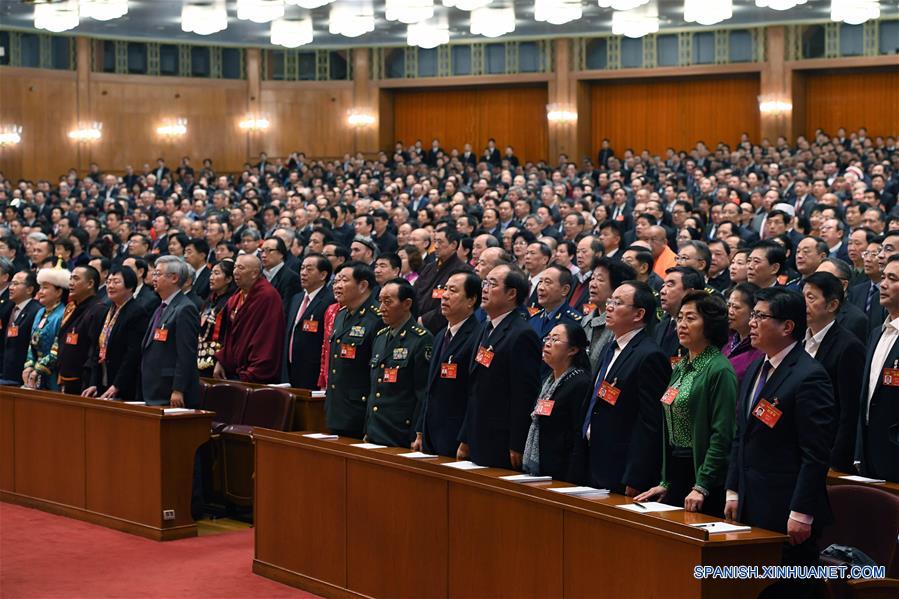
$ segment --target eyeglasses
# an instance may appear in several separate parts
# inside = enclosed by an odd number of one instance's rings
[[[566,343],[567,341],[562,339],[557,336],[550,335],[543,339],[543,345],[555,345],[561,343]]]
[[[499,281],[495,281],[488,279],[486,279],[482,281],[481,286],[482,284],[482,289],[488,289],[492,287],[499,287],[500,285]]]
[[[622,299],[616,298],[611,298],[605,301],[605,307],[608,309],[614,309],[620,307],[637,307],[631,304],[625,304]]]
[[[864,258],[873,258],[877,256],[879,252],[880,251],[863,251],[860,255]]]
[[[771,314],[764,313],[759,311],[754,310],[750,312],[750,320],[763,321],[770,319],[781,320]]]

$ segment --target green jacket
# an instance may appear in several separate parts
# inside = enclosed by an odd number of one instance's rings
[[[708,491],[723,487],[727,474],[732,441],[735,430],[735,413],[738,390],[737,378],[729,360],[719,352],[712,359],[703,372],[697,373],[690,396],[691,412],[693,416],[693,455],[696,481],[696,485]],[[666,474],[667,468],[668,426],[662,426],[663,442],[662,485],[667,486]]]

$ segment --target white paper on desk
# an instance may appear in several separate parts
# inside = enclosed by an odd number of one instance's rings
[[[609,495],[609,489],[599,489],[586,486],[574,486],[572,487],[562,487],[550,488],[549,490],[562,494],[578,496],[583,495],[595,495],[602,494]]]
[[[634,503],[630,504],[626,504],[615,506],[620,508],[638,513],[662,512],[683,510],[683,507],[672,506],[659,502],[640,502],[640,505]]]
[[[122,403],[129,405],[142,405],[142,406],[146,405],[145,402],[139,401],[127,401]]]
[[[164,414],[171,414],[192,413],[196,411],[194,409],[182,408],[165,408],[163,411]]]
[[[457,461],[441,464],[445,466],[462,470],[470,470],[483,469],[487,467],[478,465],[470,461]]]
[[[429,454],[418,451],[404,453],[396,454],[400,457],[415,459],[427,459],[436,458],[440,456],[433,454]]]
[[[709,534],[732,533],[752,530],[750,526],[740,525],[736,525],[725,522],[711,522],[713,523],[691,524],[690,526],[708,531]]]
[[[369,443],[358,443],[354,444],[351,444],[351,447],[355,447],[365,449],[377,449],[386,448],[386,446],[377,444]]]
[[[331,440],[338,439],[338,435],[333,434],[317,433],[311,433],[302,435],[307,438],[323,440]]]
[[[499,477],[502,480],[513,482],[524,483],[551,482],[552,480],[551,476],[543,476],[524,474],[518,474],[516,475],[510,475]]]
[[[324,390],[312,390],[310,396],[313,398],[324,398],[326,395],[326,391]]]
[[[276,388],[290,388],[290,383],[275,383],[271,384],[267,384],[266,386]]]
[[[838,477],[841,479],[857,482],[869,483],[874,484],[882,484],[886,482],[886,480],[869,478],[861,476],[855,475],[846,475]]]

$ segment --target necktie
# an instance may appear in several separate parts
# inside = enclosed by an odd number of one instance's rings
[[[161,319],[163,313],[167,306],[167,302],[162,302],[155,312],[146,336],[145,345],[152,339],[154,332],[158,325]]]
[[[613,340],[605,347],[593,393],[591,397],[582,427],[582,437],[586,438],[588,428],[590,424],[592,413],[596,403],[599,390],[604,380],[613,357],[615,349],[617,348],[617,341]]]
[[[449,353],[449,347],[452,339],[452,335],[448,327],[443,340],[442,348],[441,346],[440,363],[444,362],[447,358]]]
[[[760,397],[762,391],[767,381],[768,375],[771,369],[771,363],[766,359],[763,364],[757,385],[753,394],[752,400],[747,409],[747,416],[751,413],[753,408]]]
[[[480,345],[484,345],[486,343],[494,329],[494,327],[491,321],[488,321],[481,338]]]
[[[293,358],[293,346],[295,331],[297,326],[301,321],[306,309],[307,309],[310,302],[309,296],[307,293],[299,310],[293,326],[291,330],[291,334],[288,349],[289,354],[288,359],[292,364]]]
[[[15,306],[12,312],[8,325],[14,325],[19,314],[20,310],[18,306]]]
[[[866,299],[865,308],[865,313],[869,315],[879,292],[879,288],[878,285],[872,282]]]

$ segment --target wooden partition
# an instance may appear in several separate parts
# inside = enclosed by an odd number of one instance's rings
[[[866,126],[870,137],[894,135],[899,137],[899,67],[883,68],[842,70],[800,71],[796,74],[803,82],[794,100],[802,114],[801,132],[808,136],[813,135],[816,129],[821,128],[833,135],[840,126],[852,131]]]
[[[758,140],[760,123],[758,106],[759,78],[757,74],[699,77],[674,77],[620,81],[604,80],[592,84],[591,97],[592,151],[594,159],[603,138],[609,139],[619,157],[627,147],[637,152],[647,149],[652,153],[662,155],[668,146],[679,150],[692,148],[698,140],[703,140],[711,150],[720,140],[735,146],[742,132],[747,132],[752,140]]]
[[[432,138],[438,138],[446,152],[456,147],[461,152],[465,143],[471,143],[473,151],[480,156],[486,146],[487,138],[494,137],[501,154],[507,145],[512,145],[519,159],[534,161],[548,158],[547,126],[546,117],[547,89],[545,83],[535,86],[482,87],[465,89],[451,88],[441,89],[397,90],[393,92],[393,140],[401,140],[408,145],[420,138],[426,149],[430,148]]]

